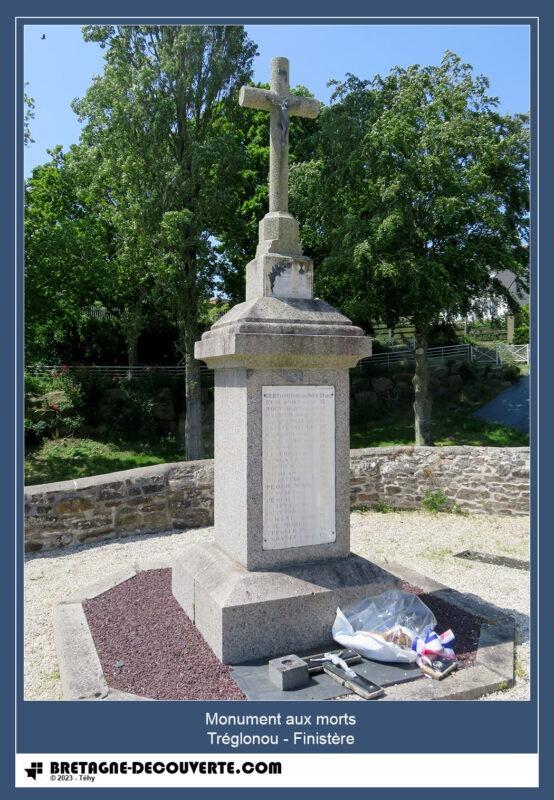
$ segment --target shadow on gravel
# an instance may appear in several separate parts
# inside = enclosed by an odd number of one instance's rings
[[[202,541],[214,538],[207,534],[198,534],[199,529],[195,528],[193,529],[177,529],[161,532],[157,531],[150,533],[138,533],[126,536],[119,535],[111,539],[104,539],[97,541],[85,542],[81,544],[36,552],[27,552],[24,556],[24,561],[28,562],[40,559],[53,559],[96,549],[101,547],[123,545],[129,543],[149,541],[156,538],[161,539],[165,539],[182,533],[183,541],[178,544],[183,545],[188,544],[187,539],[193,531],[195,535],[194,541]],[[118,565],[114,563],[114,568]]]

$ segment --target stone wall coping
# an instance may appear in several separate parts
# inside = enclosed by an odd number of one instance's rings
[[[385,455],[393,453],[403,454],[402,453],[411,455],[415,453],[445,453],[464,454],[475,453],[478,451],[486,453],[487,455],[495,452],[513,451],[519,453],[529,453],[530,449],[529,446],[514,447],[480,446],[465,445],[457,446],[429,446],[401,445],[399,446],[371,447],[366,448],[352,449],[350,452],[352,458],[360,457],[368,455]]]
[[[50,492],[71,492],[91,488],[108,483],[119,482],[126,480],[134,481],[139,478],[169,475],[174,469],[188,469],[192,471],[196,469],[208,466],[213,464],[213,459],[191,461],[171,462],[156,465],[152,465],[125,470],[91,476],[70,480],[25,486],[24,489],[26,498]]]
[[[141,478],[169,475],[175,469],[193,470],[213,466],[213,458],[203,460],[174,462],[142,467],[64,481],[25,486],[25,497],[31,497],[51,492],[70,492],[91,488],[113,482],[121,482],[125,480],[135,481]],[[355,449],[350,451],[351,460],[371,456],[386,456],[391,454],[408,455],[425,452],[437,454],[450,454],[454,455],[474,453],[479,451],[488,455],[509,450],[518,453],[529,453],[529,447],[487,447],[466,445],[462,446],[446,446],[440,447],[407,445],[409,446],[374,447]]]

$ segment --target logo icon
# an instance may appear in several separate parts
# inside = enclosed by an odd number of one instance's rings
[[[42,762],[31,762],[30,768],[25,768],[25,773],[26,771],[28,777],[36,781],[36,776],[43,773],[43,766]]]

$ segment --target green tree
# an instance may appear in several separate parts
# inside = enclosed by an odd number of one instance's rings
[[[291,171],[293,209],[303,224],[303,241],[321,262],[316,272],[316,291],[364,326],[379,321],[392,328],[402,317],[411,319],[415,327],[415,444],[431,444],[431,405],[425,352],[431,327],[441,321],[475,312],[487,297],[508,295],[505,289],[491,277],[493,272],[509,268],[523,284],[527,274],[528,200],[528,117],[498,113],[498,100],[488,95],[488,79],[473,75],[472,68],[448,51],[439,66],[394,68],[388,76],[367,81],[351,76],[336,85],[332,105],[322,113],[318,157]]]
[[[530,322],[529,305],[525,305],[520,307],[516,316],[516,323],[514,331],[513,344],[528,344],[530,341]]]
[[[65,360],[81,348],[88,346],[86,340],[91,324],[88,308],[95,302],[107,303],[112,293],[110,261],[112,250],[112,235],[107,204],[91,191],[93,170],[79,146],[75,146],[65,155],[59,147],[51,151],[51,161],[34,169],[25,187],[25,294],[26,356],[28,361]]]
[[[35,118],[35,100],[24,92],[23,101],[24,99],[24,145],[27,146],[34,142],[31,135],[30,124],[31,120]],[[27,87],[28,83],[24,86]]]
[[[199,311],[212,289],[218,262],[214,240],[232,209],[229,189],[236,180],[241,157],[227,119],[236,112],[238,88],[250,78],[255,47],[241,26],[102,26],[85,27],[85,39],[99,42],[106,51],[104,72],[74,106],[85,125],[83,140],[98,152],[102,173],[114,210],[118,241],[118,263],[123,265],[133,287],[134,302],[129,303],[129,331],[140,329],[141,310],[147,288],[140,276],[157,275],[156,297],[179,327],[179,347],[186,364],[186,415],[185,444],[188,459],[202,457],[201,412],[199,366],[193,355],[194,343],[199,336]]]

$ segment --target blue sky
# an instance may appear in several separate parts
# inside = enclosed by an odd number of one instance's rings
[[[255,81],[268,81],[270,57],[280,55],[290,58],[291,85],[304,84],[322,101],[328,102],[331,91],[326,85],[330,78],[342,79],[348,71],[362,78],[370,78],[376,73],[386,74],[394,65],[437,64],[446,48],[456,52],[478,72],[487,75],[491,82],[491,94],[499,97],[502,111],[512,113],[529,111],[529,29],[522,25],[370,25],[246,26],[251,38],[258,44],[259,54],[255,61]],[[84,94],[94,75],[102,72],[103,52],[96,44],[83,42],[80,26],[71,25],[30,25],[25,28],[24,68],[27,91],[35,100],[36,108],[30,131],[35,142],[25,150],[25,175],[29,174],[33,167],[48,159],[47,150],[58,144],[67,147],[79,139],[80,126],[70,106],[71,100]]]

